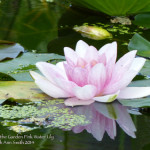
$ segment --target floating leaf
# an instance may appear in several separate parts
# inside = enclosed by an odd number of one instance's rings
[[[143,1],[135,0],[121,0],[123,1],[117,0],[86,0],[71,0],[72,2],[81,7],[81,6],[86,7],[93,10],[100,11],[112,16],[123,16],[135,13],[141,13],[150,11],[150,1],[148,0],[141,0]]]
[[[140,72],[141,74],[146,76],[149,77],[150,77],[150,60],[146,60],[146,61],[143,67]]]
[[[12,60],[5,62],[1,62],[0,65],[0,72],[6,73],[7,74],[13,77],[14,79],[22,81],[32,81],[32,79],[29,73],[30,70],[36,70],[36,65],[35,67],[36,62],[43,61],[53,60],[57,60],[64,59],[64,57],[56,54],[51,54],[43,53],[45,54],[28,53],[24,53],[22,56]]]
[[[130,100],[132,99],[126,100],[119,100],[120,103],[125,106],[138,107],[149,107],[150,105],[150,97],[146,97],[148,98],[134,99]]]
[[[16,80],[12,77],[4,73],[1,73],[0,71],[0,81],[14,81]]]
[[[149,107],[150,105],[150,97],[146,97],[146,98],[133,99],[119,100],[120,103],[125,106],[138,107]],[[135,81],[130,84],[129,86],[134,87],[150,87],[150,80],[138,80],[140,81]]]
[[[137,53],[138,55],[146,57],[150,57],[150,42],[143,38],[143,37],[136,33],[132,38],[129,43],[128,48],[130,51],[133,50],[138,50]]]
[[[18,99],[18,100],[21,99],[34,101],[41,100],[49,100],[52,98],[42,92],[35,84],[34,82],[20,81],[1,81],[0,84],[0,99],[4,100],[5,99],[11,98]]]
[[[144,14],[139,14],[135,16],[135,21],[133,21],[133,23],[140,26],[144,26],[145,27],[150,28],[150,13],[146,13]]]
[[[112,38],[112,35],[106,30],[100,27],[94,26],[82,25],[84,26],[75,26],[73,29],[78,32],[81,33],[82,36],[85,37],[96,40],[100,40],[108,38]]]
[[[132,83],[128,86],[133,87],[150,87],[150,80],[139,80],[137,81],[130,82]]]
[[[7,58],[15,58],[22,52],[24,52],[24,48],[19,44],[15,43],[17,44],[12,44],[11,42],[1,41],[0,42],[0,61],[1,61]]]

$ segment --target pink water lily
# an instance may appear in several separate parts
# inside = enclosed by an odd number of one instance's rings
[[[44,92],[50,96],[56,98],[70,98],[65,101],[66,106],[85,105],[89,105],[95,101],[102,102],[111,102],[116,99],[122,99],[139,98],[144,97],[150,94],[150,87],[127,87],[128,85],[137,74],[143,66],[145,62],[145,58],[135,58],[136,50],[129,52],[122,57],[116,62],[117,54],[117,43],[115,42],[107,44],[98,50],[95,47],[91,46],[81,40],[77,42],[75,51],[69,47],[65,47],[64,50],[66,61],[60,62],[55,65],[49,63],[43,62],[38,62],[36,65],[41,72],[44,76],[32,71],[30,72],[32,76],[35,80],[35,82],[40,88]],[[75,97],[79,100],[73,99],[71,99]]]

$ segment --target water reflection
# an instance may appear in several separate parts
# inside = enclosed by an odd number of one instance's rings
[[[75,107],[71,109],[77,114],[80,115],[85,115],[87,118],[91,123],[87,125],[79,125],[75,127],[71,128],[74,133],[79,133],[83,131],[84,129],[89,133],[90,133],[99,141],[101,141],[103,138],[105,131],[109,135],[111,139],[114,139],[116,136],[116,123],[118,123],[120,127],[124,130],[125,133],[134,138],[136,137],[135,134],[136,129],[134,124],[127,110],[127,107],[122,106],[120,103],[116,102],[110,104],[94,103],[90,105],[87,106]]]

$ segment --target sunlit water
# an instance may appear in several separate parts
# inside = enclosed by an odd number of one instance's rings
[[[133,25],[131,26],[123,26],[119,24],[111,24],[109,17],[103,14],[90,12],[89,10],[82,10],[74,7],[70,8],[70,4],[66,2],[57,0],[53,2],[40,1],[34,0],[2,0],[0,4],[0,40],[6,40],[13,41],[21,44],[27,51],[31,51],[35,50],[39,53],[46,53],[44,52],[52,53],[63,54],[63,47],[68,46],[74,48],[77,41],[81,39],[94,46],[99,49],[103,45],[114,40],[118,42],[118,53],[119,57],[128,51],[127,46],[129,40],[136,31],[142,34],[149,40],[148,34],[144,30],[138,29]],[[19,149],[55,150],[91,150],[108,149],[117,150],[115,149],[124,150],[150,150],[150,122],[149,113],[146,111],[145,115],[140,115],[138,110],[129,108],[130,112],[138,115],[131,115],[133,122],[125,120],[122,115],[122,121],[118,124],[117,122],[116,137],[113,139],[109,138],[114,136],[114,127],[110,125],[108,132],[110,136],[105,132],[103,137],[104,128],[109,125],[103,124],[103,122],[97,119],[98,115],[102,115],[102,118],[111,118],[104,113],[105,111],[98,108],[94,108],[93,106],[83,107],[84,108],[77,107],[72,111],[86,115],[91,112],[93,112],[87,117],[92,117],[90,127],[85,126],[79,127],[75,127],[68,132],[58,128],[42,128],[38,129],[18,135],[23,136],[23,143],[21,143],[21,137],[17,139],[17,134],[6,127],[1,126],[0,129],[0,148],[3,150],[10,149],[21,150]],[[71,29],[76,25],[82,25],[83,23],[94,24],[101,26],[113,34],[113,38],[100,41],[91,40],[83,37]],[[128,128],[128,131],[133,130],[132,126],[134,124],[137,130],[136,134],[136,138],[132,138],[133,134],[132,132],[130,137],[129,133],[123,131],[124,121]],[[114,26],[118,30],[114,31]],[[1,143],[6,141],[5,145]],[[40,134],[44,138],[40,138]],[[124,108],[120,109],[123,111]],[[125,110],[127,114],[126,107]]]

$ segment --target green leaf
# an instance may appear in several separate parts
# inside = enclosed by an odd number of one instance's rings
[[[150,1],[148,0],[141,0],[143,1],[135,0],[121,0],[123,1],[117,0],[86,0],[71,0],[72,2],[81,7],[81,6],[86,7],[93,10],[100,11],[112,16],[122,16],[131,14],[136,13],[141,13],[150,11]]]
[[[11,44],[11,42],[8,42],[8,43],[5,41],[0,41],[0,61],[1,61],[7,58],[15,58],[22,52],[24,52],[24,48],[19,44],[15,43],[17,44]]]
[[[142,75],[146,76],[150,76],[150,60],[146,60],[146,61],[143,67],[140,72]]]
[[[139,81],[135,81],[131,82],[129,86],[132,87],[150,87],[150,80],[137,80]]]
[[[15,81],[15,79],[9,75],[8,75],[4,73],[1,73],[0,71],[0,81]]]
[[[131,99],[127,100],[119,100],[120,103],[125,106],[138,107],[149,107],[150,105],[150,97],[145,98],[135,99],[129,100]]]
[[[139,14],[135,16],[135,21],[133,21],[133,23],[140,26],[144,26],[145,27],[150,28],[150,13],[146,13],[144,14]]]
[[[37,70],[36,65],[35,67],[36,62],[43,61],[53,60],[57,60],[64,59],[64,56],[62,56],[55,54],[51,54],[43,53],[45,54],[28,53],[24,53],[22,56],[15,59],[9,61],[3,62],[0,63],[0,72],[1,72],[5,73],[9,75],[15,79],[21,81],[33,81],[29,73],[30,70]]]
[[[11,98],[21,100],[19,99],[28,100],[34,101],[45,100],[49,100],[52,98],[42,92],[35,84],[34,82],[26,81],[1,81],[0,84],[0,100],[8,99]]]
[[[150,97],[146,97],[146,98],[133,99],[119,100],[120,103],[125,106],[138,107],[149,107],[150,105]],[[150,87],[150,80],[141,80],[132,82],[131,83],[129,86],[134,87]]]
[[[146,57],[150,57],[150,42],[143,38],[143,37],[136,33],[132,38],[129,43],[128,47],[129,51],[134,50],[138,50],[137,53],[137,55]]]

